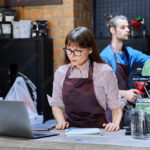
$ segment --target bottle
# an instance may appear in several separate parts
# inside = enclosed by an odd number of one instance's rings
[[[144,38],[146,37],[146,30],[145,26],[144,17],[142,22],[141,20],[142,28],[143,39]]]
[[[131,28],[131,38],[134,38],[134,30],[132,25]]]

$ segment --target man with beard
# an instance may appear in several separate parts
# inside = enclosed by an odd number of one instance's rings
[[[112,67],[114,72],[116,75],[118,82],[119,92],[121,97],[127,99],[129,103],[133,103],[136,99],[138,90],[134,89],[129,89],[128,84],[128,78],[130,71],[131,71],[134,64],[143,65],[146,61],[146,60],[150,59],[150,56],[147,55],[143,53],[128,46],[124,46],[124,40],[128,40],[129,38],[129,24],[126,17],[122,15],[110,16],[112,15],[107,15],[106,18],[108,22],[107,21],[107,26],[111,36],[111,42],[106,48],[101,51],[100,55],[104,61],[108,63]],[[109,118],[108,120],[111,118],[107,117]]]

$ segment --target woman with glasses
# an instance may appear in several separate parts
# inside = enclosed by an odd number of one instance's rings
[[[53,86],[53,91],[52,100],[50,104],[52,107],[53,114],[58,123],[56,126],[56,129],[64,129],[70,127],[79,127],[83,128],[88,127],[92,128],[96,127],[99,128],[104,127],[108,131],[112,131],[119,130],[119,126],[122,115],[122,109],[124,106],[120,100],[117,83],[115,76],[111,67],[102,60],[99,55],[94,38],[91,32],[85,27],[78,27],[71,31],[67,36],[65,42],[65,48],[63,48],[65,55],[65,65],[59,67],[55,74]],[[112,111],[112,122],[106,123],[105,115],[105,111],[107,104]]]

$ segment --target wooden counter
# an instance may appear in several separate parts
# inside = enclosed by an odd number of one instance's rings
[[[134,139],[130,136],[125,136],[124,134],[124,130],[121,130],[117,132],[103,132],[103,135],[97,135],[77,136],[66,136],[64,135],[64,131],[59,131],[53,130],[60,133],[60,135],[51,137],[36,139],[27,139],[12,137],[0,137],[0,150],[49,150],[129,150],[127,149],[134,150],[149,150],[150,148],[150,140],[146,139],[147,140]]]

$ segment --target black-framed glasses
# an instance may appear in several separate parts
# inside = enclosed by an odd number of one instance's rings
[[[73,50],[75,51],[65,48],[62,49],[66,52],[67,55],[71,55],[72,53],[76,56],[81,56],[83,50]]]

